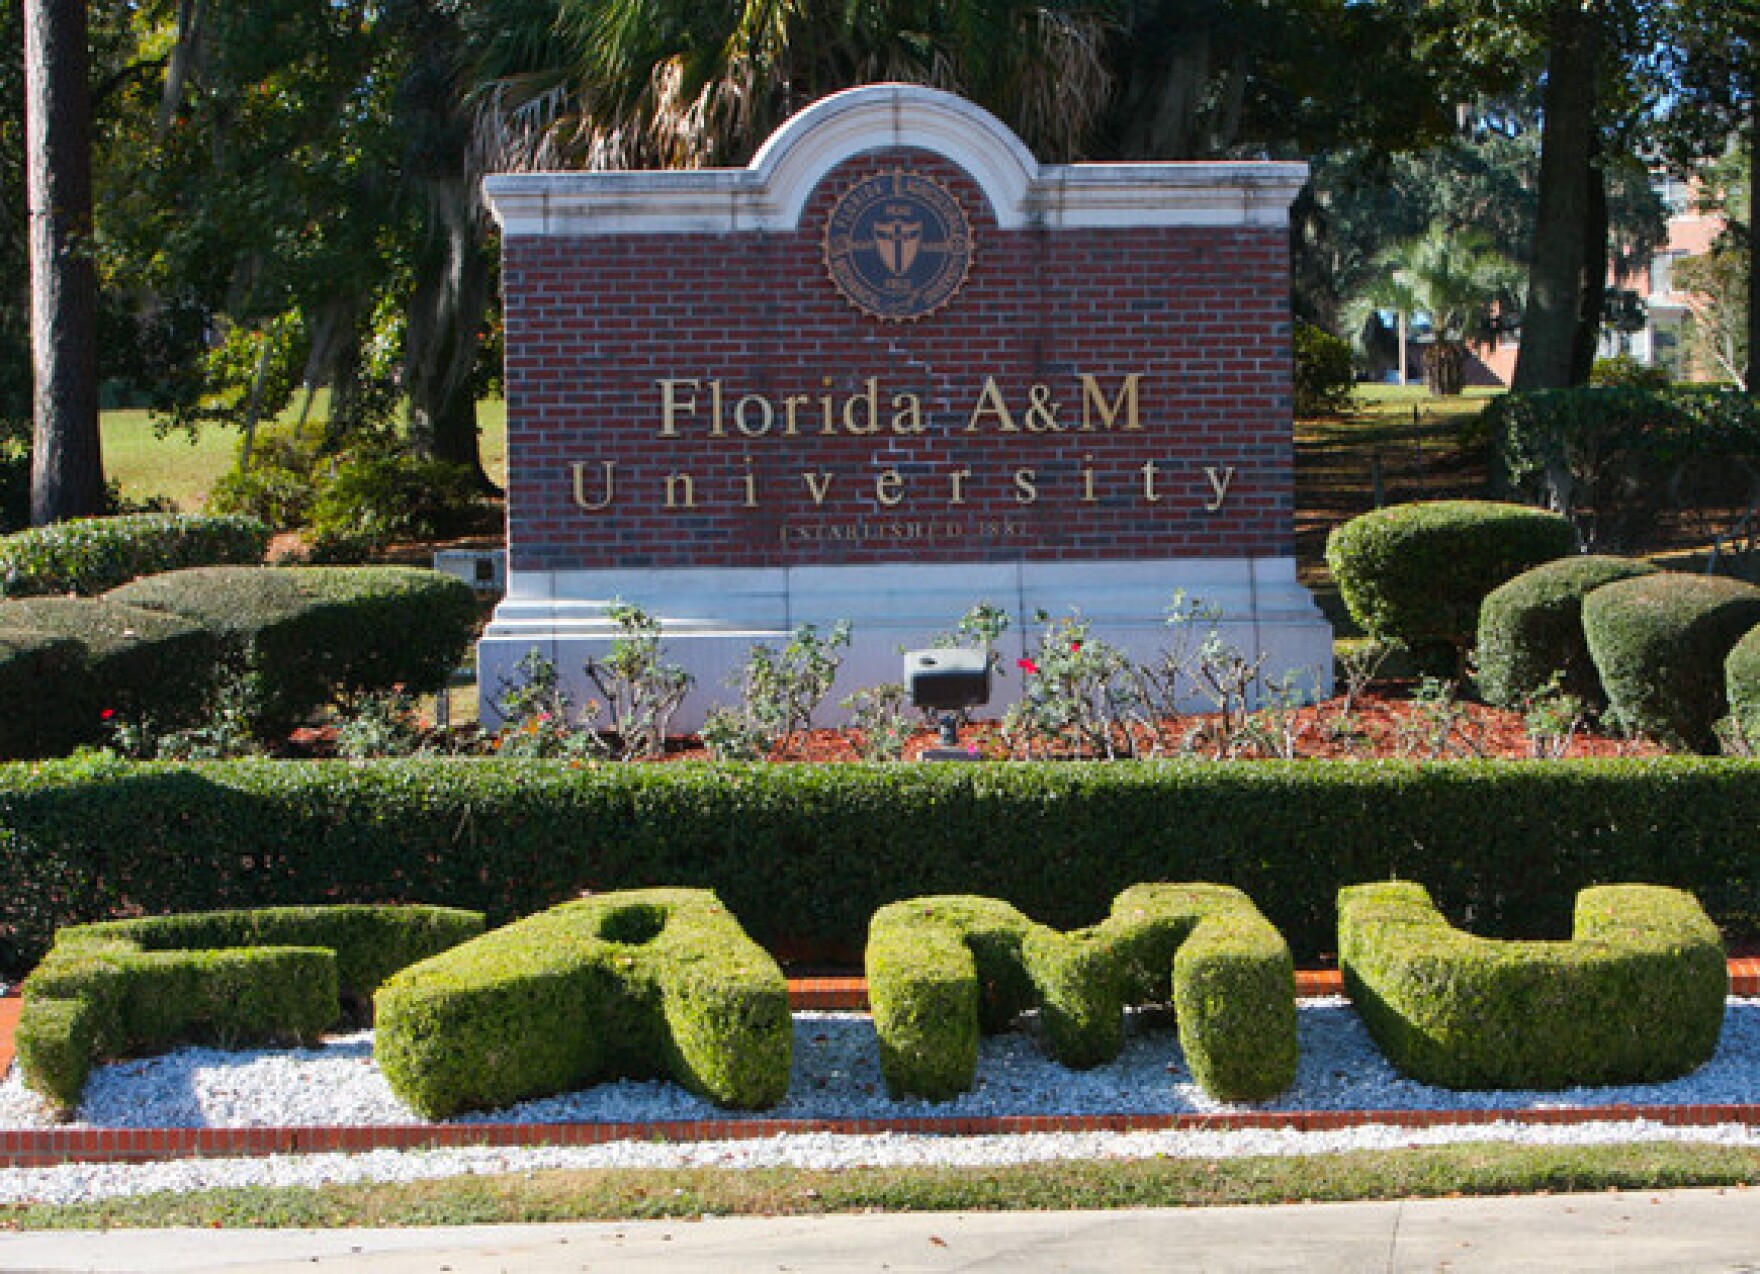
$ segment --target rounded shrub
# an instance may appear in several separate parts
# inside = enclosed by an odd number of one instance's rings
[[[181,568],[220,564],[252,564],[262,561],[269,539],[268,529],[254,518],[153,513],[66,521],[0,538],[0,596],[20,597],[70,593],[99,594],[138,577]]]
[[[85,679],[81,645],[73,639],[24,628],[0,627],[0,702],[9,705],[9,710],[0,713],[0,759],[31,758],[62,754],[77,744],[72,721],[61,714],[46,710],[49,705],[72,702],[81,696]]]
[[[102,742],[108,719],[149,720],[162,729],[195,724],[205,715],[220,651],[215,635],[199,624],[180,617],[97,598],[21,598],[0,604],[0,633],[28,632],[70,641],[78,647],[79,673],[58,695],[41,691],[24,702],[28,713],[38,718],[30,727],[44,737],[76,744]]]
[[[1657,568],[1640,560],[1612,556],[1592,555],[1563,558],[1537,566],[1500,585],[1486,596],[1480,609],[1477,645],[1477,685],[1486,702],[1515,709],[1559,673],[1563,690],[1595,708],[1605,706],[1605,696],[1583,633],[1582,604],[1585,596],[1608,583],[1655,573]]]
[[[1760,752],[1760,626],[1756,626],[1732,648],[1725,663],[1726,693],[1730,711],[1750,748]]]
[[[1622,726],[1672,746],[1706,752],[1716,751],[1714,723],[1726,713],[1725,661],[1735,644],[1760,621],[1760,587],[1725,578],[1664,572],[1609,584],[1589,594],[1583,602],[1583,624],[1588,646],[1613,713]]]
[[[1573,553],[1576,534],[1566,518],[1526,506],[1480,501],[1437,501],[1393,506],[1356,517],[1334,529],[1327,541],[1326,560],[1351,615],[1371,637],[1402,642],[1421,655],[1445,650],[1458,669],[1476,636],[1481,601],[1493,589],[1529,568]]]
[[[475,595],[465,582],[430,570],[404,567],[209,567],[156,575],[115,590],[108,599],[195,621],[214,631],[248,677],[254,730],[265,737],[285,731],[336,695],[401,688],[413,693],[440,690],[472,640],[477,617]]]

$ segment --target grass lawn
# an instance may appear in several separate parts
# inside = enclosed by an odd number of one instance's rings
[[[519,1223],[744,1215],[766,1216],[885,1211],[931,1212],[1208,1206],[1678,1187],[1743,1186],[1760,1178],[1760,1151],[1707,1145],[1657,1143],[1592,1146],[1476,1144],[1382,1152],[1227,1159],[1096,1160],[986,1168],[675,1170],[548,1171],[395,1184],[301,1188],[245,1188],[65,1205],[0,1205],[0,1228],[213,1227],[340,1227]]]
[[[240,440],[239,431],[219,426],[206,426],[195,439],[178,430],[161,437],[154,429],[150,413],[144,410],[112,410],[102,414],[101,430],[106,476],[120,482],[124,496],[137,500],[156,495],[170,497],[182,511],[199,511],[210,489],[235,461]],[[478,405],[483,463],[492,479],[501,484],[505,475],[505,403],[497,398]],[[316,399],[316,413],[323,410],[324,394]]]

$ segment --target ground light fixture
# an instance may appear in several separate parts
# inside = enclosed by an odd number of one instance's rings
[[[925,750],[921,755],[923,760],[976,760],[976,753],[960,748],[958,738],[959,712],[989,703],[992,656],[987,649],[946,648],[905,652],[903,679],[914,707],[938,714],[941,746]]]

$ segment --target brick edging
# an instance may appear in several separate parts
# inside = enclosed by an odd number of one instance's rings
[[[1646,1120],[1678,1128],[1729,1124],[1760,1126],[1760,1104],[1659,1107],[1636,1105],[1534,1110],[1254,1111],[1221,1114],[985,1117],[874,1119],[764,1119],[621,1123],[476,1124],[235,1128],[63,1129],[0,1130],[0,1168],[40,1167],[70,1162],[137,1163],[196,1157],[258,1157],[281,1154],[431,1149],[459,1147],[588,1146],[630,1140],[673,1142],[752,1140],[810,1133],[852,1135],[911,1134],[953,1136],[1162,1131],[1221,1132],[1266,1129],[1314,1132],[1373,1126],[1420,1128],[1497,1124],[1568,1126]]]

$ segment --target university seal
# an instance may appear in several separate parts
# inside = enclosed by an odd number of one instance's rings
[[[963,285],[973,254],[972,230],[958,201],[947,188],[930,178],[896,169],[863,179],[844,192],[832,208],[825,231],[824,258],[830,278],[841,294],[860,311],[882,321],[905,322],[921,319],[947,303]]]

